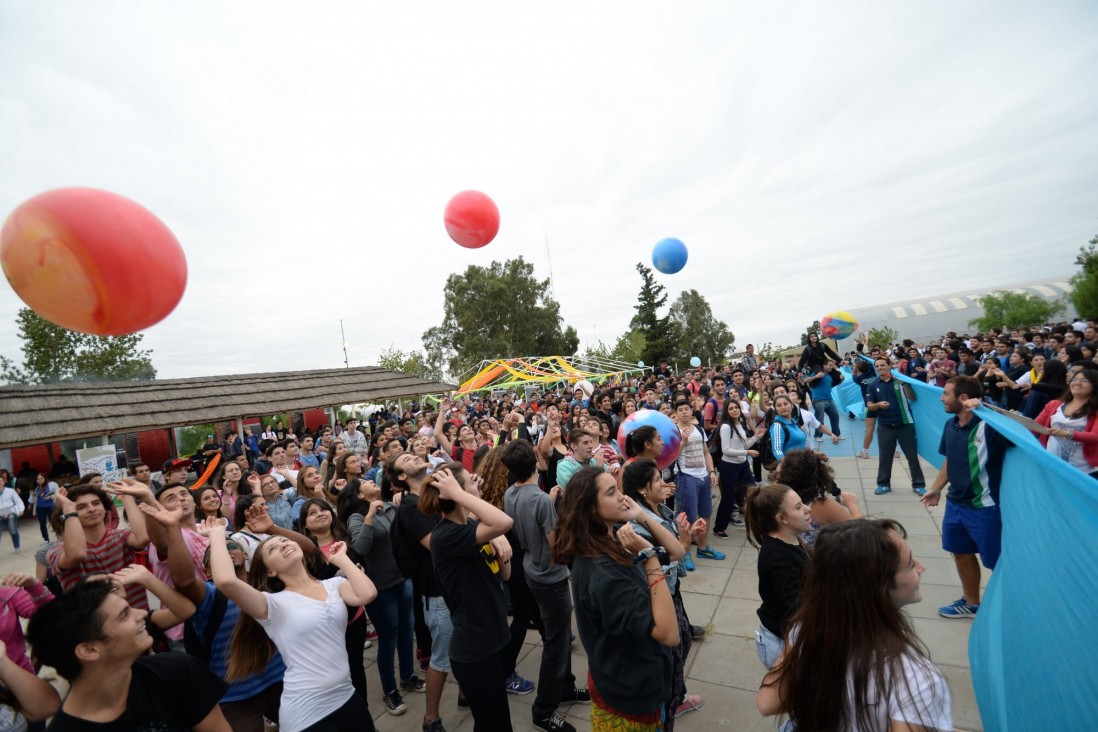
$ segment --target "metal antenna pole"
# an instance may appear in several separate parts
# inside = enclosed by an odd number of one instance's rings
[[[555,297],[555,290],[553,286],[553,277],[551,259],[548,236],[546,234],[545,240],[545,244],[547,256],[547,260],[549,269],[549,287],[551,296]]]
[[[347,349],[348,343],[346,341],[343,323],[343,319],[340,319],[341,336],[342,346],[344,354],[345,360],[345,367],[349,368],[349,364],[348,353]]]

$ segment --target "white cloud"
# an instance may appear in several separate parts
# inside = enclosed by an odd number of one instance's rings
[[[633,268],[662,236],[677,235],[690,246],[690,263],[680,275],[660,278],[672,292],[697,288],[737,334],[738,342],[785,341],[827,310],[1036,279],[1070,272],[1077,248],[1095,234],[1097,100],[1091,91],[1098,52],[1093,4],[923,3],[915,5],[772,3],[559,3],[545,9],[506,3],[393,5],[162,4],[70,3],[0,5],[0,214],[42,190],[76,183],[110,189],[140,201],[168,223],[186,248],[191,272],[187,294],[175,313],[146,334],[163,377],[341,365],[338,318],[344,319],[353,365],[370,364],[386,346],[417,347],[421,332],[442,319],[441,285],[450,272],[522,254],[548,277],[547,236],[561,311],[583,338],[611,342],[626,327],[640,282]],[[482,250],[461,250],[446,237],[440,217],[448,197],[465,188],[481,188],[498,202],[504,219],[498,239]],[[0,323],[13,323],[19,299],[7,287],[0,291]],[[19,345],[12,328],[0,326],[0,353],[15,355]]]

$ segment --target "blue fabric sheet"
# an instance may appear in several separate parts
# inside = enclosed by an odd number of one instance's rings
[[[977,413],[989,425],[1014,443],[1005,458],[1000,497],[1003,526],[1002,551],[970,633],[969,654],[976,698],[985,730],[1012,731],[1098,729],[1098,536],[1098,482],[1046,451],[1031,432],[1009,418],[982,407]],[[939,401],[942,389],[893,372],[895,377],[912,386],[918,398],[912,403],[920,456],[940,468],[942,457],[937,452],[944,424],[950,419]]]

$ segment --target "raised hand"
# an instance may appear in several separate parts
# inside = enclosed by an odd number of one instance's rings
[[[212,516],[208,516],[201,522],[196,522],[196,531],[201,535],[209,537],[224,536],[227,530],[228,523],[226,519]]]
[[[644,516],[644,510],[639,504],[630,497],[624,494],[621,499],[625,507],[626,516],[628,520],[638,520]]]
[[[66,488],[62,487],[55,492],[55,499],[61,506],[62,513],[69,513],[77,511],[75,504],[68,496],[68,491]]]
[[[653,547],[651,543],[636,533],[631,524],[627,523],[617,530],[617,541],[628,551],[635,554],[645,549]]]
[[[689,520],[685,512],[681,512],[675,517],[675,522],[680,542],[683,542],[690,538],[691,532],[691,528]]]
[[[14,572],[6,575],[0,581],[0,586],[17,586],[28,589],[34,586],[37,582],[35,578],[19,572]]]
[[[695,538],[704,536],[708,527],[706,520],[703,518],[699,518],[691,527],[691,532]]]
[[[463,492],[462,486],[450,470],[445,469],[441,469],[433,472],[434,483],[438,489],[441,498],[452,500],[459,494]]]
[[[273,521],[270,516],[266,506],[253,505],[245,510],[245,524],[248,529],[254,533],[268,533],[273,526]]]
[[[340,541],[332,543],[327,560],[329,564],[338,565],[341,560],[349,560],[346,542]]]
[[[138,482],[132,478],[126,478],[122,481],[107,483],[104,489],[107,493],[114,495],[136,497],[152,494],[150,490],[145,484]]]
[[[138,505],[138,509],[146,516],[156,521],[161,525],[165,527],[169,527],[181,524],[183,516],[183,508],[181,507],[174,510],[167,509],[158,502],[152,503],[144,502]]]
[[[132,564],[108,575],[111,579],[120,583],[124,586],[135,584],[144,585],[153,575],[146,567],[136,564]]]

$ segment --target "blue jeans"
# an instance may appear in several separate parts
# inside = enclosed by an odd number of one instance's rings
[[[20,537],[18,525],[19,520],[19,516],[14,513],[0,518],[0,537],[2,537],[3,530],[5,529],[11,534],[15,550],[20,550]]]
[[[401,679],[407,680],[414,674],[412,647],[412,637],[413,614],[411,581],[407,579],[395,586],[379,591],[375,600],[365,608],[378,634],[377,668],[385,696],[397,689],[393,661],[395,651],[398,655]]]
[[[838,437],[841,433],[840,421],[838,409],[836,404],[833,400],[827,399],[813,401],[813,411],[817,421],[822,424],[825,412],[830,423],[831,431]],[[814,437],[819,438],[823,433],[817,429]]]

